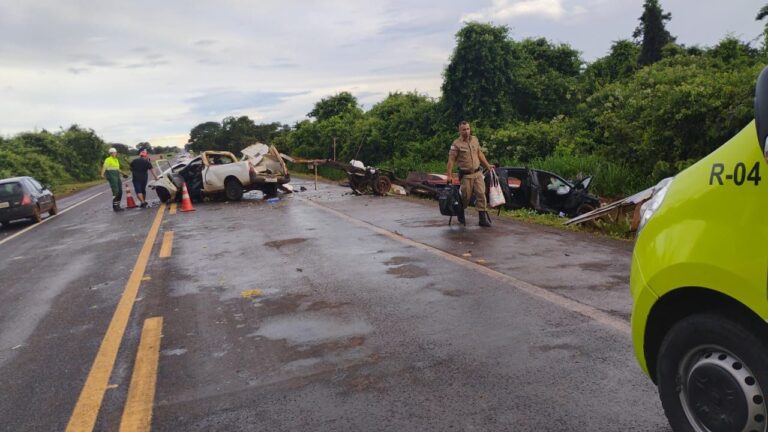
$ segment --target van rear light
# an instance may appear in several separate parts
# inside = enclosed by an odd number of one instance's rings
[[[30,195],[26,194],[24,194],[21,203],[21,205],[31,205],[32,203],[32,201]]]

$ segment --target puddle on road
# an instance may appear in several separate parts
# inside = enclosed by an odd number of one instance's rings
[[[278,249],[284,246],[303,243],[308,240],[305,238],[290,238],[288,239],[272,241],[264,243],[265,246],[276,248]]]
[[[384,262],[385,265],[392,266],[396,266],[413,262],[419,260],[410,257],[402,256],[395,256],[388,260],[389,261]]]
[[[387,273],[395,275],[399,278],[418,278],[426,276],[429,274],[427,270],[421,267],[411,264],[407,264],[401,266],[388,269]]]
[[[275,340],[284,339],[291,343],[300,344],[346,338],[366,334],[372,331],[372,327],[367,323],[361,320],[345,321],[335,318],[304,315],[296,315],[272,318],[266,321],[256,332],[248,336],[261,336]]]

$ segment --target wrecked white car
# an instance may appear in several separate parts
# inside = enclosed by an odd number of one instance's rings
[[[231,152],[221,151],[206,151],[191,160],[171,166],[167,161],[157,161],[157,165],[162,174],[147,186],[155,191],[161,201],[180,200],[182,186],[186,182],[191,200],[201,201],[205,197],[217,198],[222,197],[234,201],[240,200],[245,191],[260,190],[267,196],[275,196],[279,187],[286,185],[291,180],[288,170],[282,157],[274,146],[258,143],[242,149],[243,157],[240,161]]]

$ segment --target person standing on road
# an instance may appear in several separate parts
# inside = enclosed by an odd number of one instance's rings
[[[490,218],[487,212],[487,203],[484,176],[481,170],[481,164],[489,170],[494,168],[487,160],[481,149],[477,137],[471,135],[470,123],[463,121],[459,124],[459,137],[451,144],[447,165],[447,183],[451,184],[454,164],[458,165],[463,209],[468,206],[471,196],[475,196],[476,201],[475,205],[479,213],[479,225],[483,227],[491,227]],[[466,222],[462,213],[458,218],[461,223]]]
[[[120,165],[117,155],[117,150],[113,148],[108,149],[109,155],[104,161],[101,171],[101,176],[107,180],[111,188],[113,196],[112,206],[114,211],[119,211],[123,210],[120,205],[122,197],[122,186],[120,176],[121,176]]]
[[[148,172],[151,172],[154,179],[157,180],[157,177],[152,168],[151,163],[148,158],[148,153],[146,149],[142,149],[138,158],[134,159],[130,164],[130,168],[132,173],[132,180],[135,192],[140,202],[140,208],[147,208],[147,203],[145,199],[147,182],[148,182]]]

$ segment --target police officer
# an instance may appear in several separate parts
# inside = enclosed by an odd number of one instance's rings
[[[449,153],[447,165],[447,172],[448,184],[452,182],[454,164],[458,165],[461,190],[462,204],[465,209],[468,205],[471,197],[474,193],[476,201],[475,205],[479,213],[479,225],[483,227],[490,227],[491,223],[487,211],[487,204],[484,177],[480,165],[485,166],[489,171],[494,167],[488,162],[480,147],[477,137],[471,135],[470,123],[463,121],[459,123],[459,138],[452,143]],[[462,213],[458,218],[461,223],[466,222]]]
[[[117,150],[114,148],[109,148],[109,156],[104,161],[101,171],[101,176],[107,180],[111,188],[113,196],[112,206],[114,211],[119,211],[123,210],[120,206],[122,195],[122,186],[120,176],[121,176],[120,165],[117,155]]]

